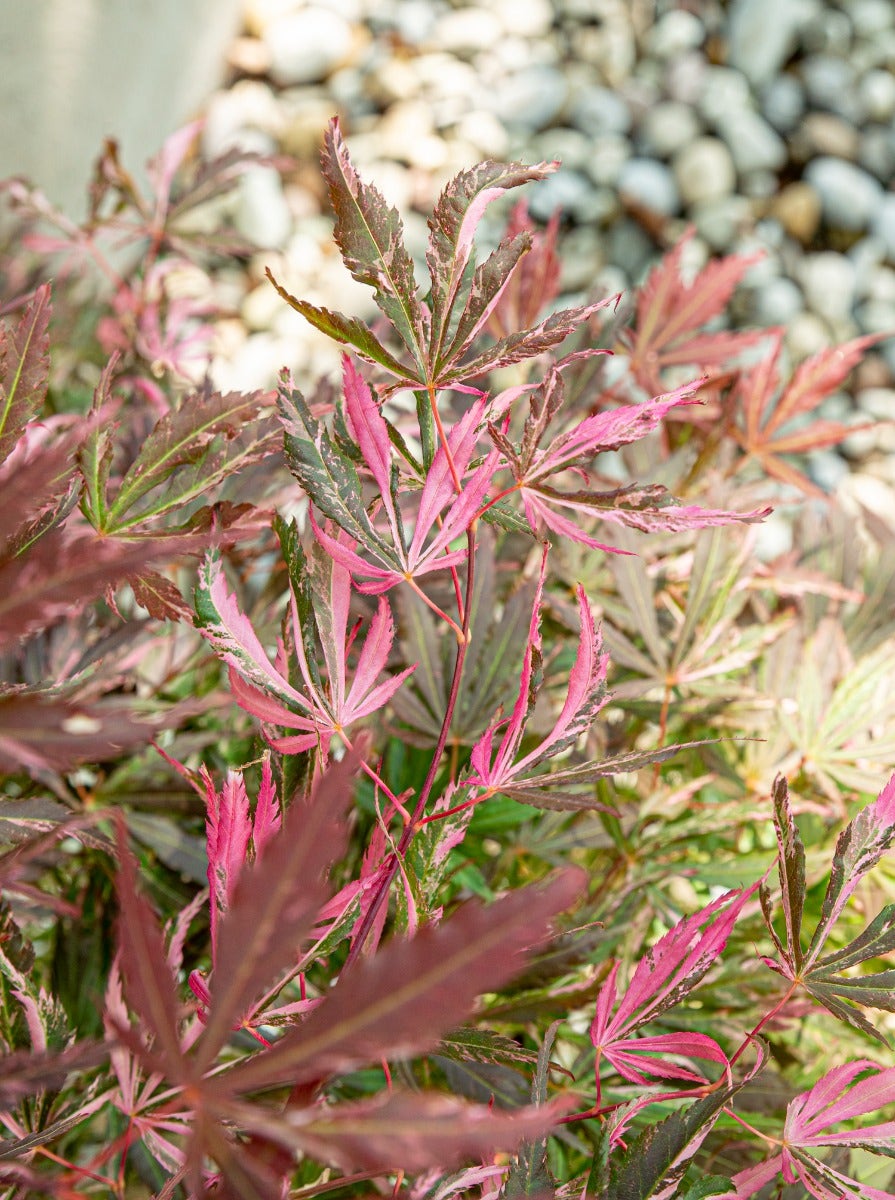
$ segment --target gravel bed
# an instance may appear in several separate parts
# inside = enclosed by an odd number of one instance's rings
[[[336,367],[335,349],[280,301],[262,275],[268,265],[295,294],[366,317],[375,313],[369,291],[348,277],[330,240],[331,222],[316,162],[323,126],[338,112],[357,166],[404,212],[409,248],[422,261],[428,212],[446,179],[482,158],[561,159],[561,170],[527,195],[538,220],[562,210],[565,291],[574,295],[621,290],[639,282],[657,256],[692,225],[691,266],[717,254],[766,252],[735,298],[736,324],[783,324],[791,362],[859,334],[895,329],[895,4],[885,0],[538,0],[246,0],[244,31],[230,49],[231,78],[208,102],[203,149],[213,155],[235,146],[293,156],[296,166],[281,177],[273,168],[252,168],[244,177],[237,203],[238,226],[261,247],[247,271],[234,269],[220,277],[221,298],[239,315],[226,325],[213,372],[225,387],[253,387],[287,365],[305,380]],[[810,470],[822,488],[849,490],[875,507],[895,498],[895,337],[866,356],[849,391],[829,398],[823,416],[881,422],[871,433],[856,434],[842,449],[814,455]]]

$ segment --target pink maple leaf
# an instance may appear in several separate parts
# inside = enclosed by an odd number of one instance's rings
[[[467,550],[449,550],[450,543],[465,532],[480,509],[491,483],[500,455],[493,450],[466,480],[485,412],[485,400],[480,396],[448,432],[449,458],[442,444],[436,453],[419,496],[414,531],[407,547],[391,474],[391,446],[386,423],[366,383],[346,355],[343,364],[347,421],[378,487],[392,542],[387,558],[374,544],[361,546],[362,554],[344,539],[338,539],[319,526],[311,513],[311,523],[318,541],[337,563],[363,580],[357,590],[370,594],[380,594],[405,581],[412,582],[416,577],[464,562]],[[461,493],[456,495],[450,461],[459,477],[465,480]],[[432,528],[441,521],[433,537]]]
[[[644,529],[680,530],[762,519],[771,510],[765,509],[744,514],[679,505],[667,494],[632,507],[633,493],[603,493],[589,489],[564,492],[550,484],[551,477],[573,470],[588,483],[587,465],[598,455],[635,441],[655,430],[670,411],[700,402],[695,394],[702,381],[696,380],[639,404],[625,404],[588,416],[572,428],[555,436],[543,449],[537,445],[562,403],[563,389],[560,370],[584,351],[552,366],[544,383],[530,399],[531,409],[519,448],[512,446],[503,432],[492,423],[488,428],[516,482],[502,494],[519,491],[527,522],[538,536],[545,529],[594,549],[616,553],[629,553],[594,539],[568,516],[569,512]],[[515,393],[506,393],[511,402]]]
[[[729,892],[676,924],[639,960],[626,991],[620,997],[617,983],[620,964],[615,962],[599,993],[589,1035],[597,1053],[595,1067],[598,1097],[600,1093],[600,1062],[605,1058],[625,1080],[646,1086],[648,1075],[662,1079],[675,1079],[703,1084],[706,1077],[665,1057],[670,1054],[711,1061],[727,1066],[727,1058],[718,1043],[706,1035],[689,1031],[641,1037],[631,1035],[685,998],[704,976],[721,953],[746,900],[759,887],[757,883],[748,889]]]
[[[821,1200],[841,1200],[848,1197],[863,1200],[895,1200],[895,1194],[858,1182],[815,1156],[816,1150],[831,1146],[851,1147],[891,1157],[895,1150],[895,1121],[830,1133],[831,1126],[844,1121],[851,1121],[895,1102],[895,1068],[884,1069],[863,1058],[832,1069],[809,1090],[795,1097],[788,1106],[779,1153],[733,1176],[734,1189],[718,1200],[745,1200],[781,1174],[787,1184],[801,1183],[809,1195]]]
[[[578,587],[580,634],[576,660],[571,672],[565,701],[552,729],[534,750],[517,759],[528,716],[536,698],[535,674],[541,658],[540,608],[545,578],[547,555],[545,550],[535,597],[517,700],[499,746],[493,751],[494,738],[503,717],[498,716],[481,737],[472,752],[470,784],[484,789],[487,795],[492,795],[528,775],[538,763],[565,748],[587,729],[607,699],[604,688],[609,656],[601,653],[602,643],[583,589]]]
[[[324,759],[334,735],[350,746],[347,729],[384,706],[416,666],[411,666],[377,684],[376,680],[387,664],[394,638],[394,621],[387,600],[380,598],[349,683],[348,653],[350,645],[348,621],[351,586],[348,570],[329,558],[325,561],[331,573],[327,609],[320,619],[326,619],[329,636],[321,643],[329,680],[324,684],[308,662],[319,653],[315,645],[306,646],[296,598],[290,591],[290,612],[295,653],[304,684],[303,692],[290,683],[285,648],[280,644],[276,661],[272,664],[247,618],[239,610],[234,596],[229,592],[219,560],[211,556],[204,562],[197,596],[202,607],[202,633],[228,665],[231,690],[238,704],[261,721],[299,731],[294,735],[268,739],[275,748],[288,754],[319,747]]]

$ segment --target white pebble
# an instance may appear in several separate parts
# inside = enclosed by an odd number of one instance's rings
[[[235,223],[238,230],[259,248],[277,248],[284,245],[292,229],[292,218],[283,190],[281,177],[274,167],[251,166],[242,174]]]
[[[721,140],[711,137],[701,137],[682,149],[675,157],[673,164],[674,176],[684,203],[688,205],[703,203],[730,194],[735,187],[736,175],[733,160],[727,147]]]
[[[348,58],[354,41],[352,24],[338,12],[315,5],[276,18],[267,25],[263,36],[270,52],[271,76],[278,85],[303,84],[322,81]]]

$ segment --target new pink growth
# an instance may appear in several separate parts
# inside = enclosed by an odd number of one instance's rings
[[[889,1121],[839,1132],[825,1132],[838,1122],[851,1121],[895,1102],[895,1068],[884,1069],[869,1060],[861,1059],[833,1068],[812,1088],[796,1097],[788,1106],[779,1153],[735,1175],[733,1179],[734,1189],[718,1200],[745,1200],[782,1173],[786,1184],[801,1183],[809,1195],[821,1200],[839,1200],[843,1197],[860,1196],[862,1200],[895,1200],[895,1194],[858,1182],[813,1154],[814,1149],[832,1146],[853,1147],[891,1157],[895,1151],[895,1122]],[[872,1072],[856,1082],[857,1076]]]
[[[555,754],[569,745],[588,727],[607,699],[604,688],[609,656],[601,653],[602,645],[585,593],[579,585],[577,593],[581,628],[576,661],[570,674],[567,695],[561,711],[551,731],[537,747],[517,761],[516,757],[536,695],[535,668],[541,657],[540,610],[546,571],[547,553],[545,548],[531,619],[518,696],[507,726],[496,752],[492,750],[495,734],[503,719],[499,715],[481,737],[472,752],[470,762],[472,773],[469,784],[483,788],[490,795],[524,776],[542,760]]]
[[[390,558],[383,558],[374,545],[360,547],[364,554],[380,561],[376,563],[319,526],[311,513],[311,523],[318,541],[338,564],[364,581],[358,584],[359,592],[377,594],[422,575],[464,562],[466,549],[449,551],[450,542],[463,535],[483,504],[500,456],[494,449],[466,481],[459,495],[455,492],[449,459],[442,445],[436,453],[419,498],[414,532],[407,548],[392,489],[391,472],[391,449],[387,426],[364,380],[346,355],[344,362],[345,399],[348,424],[377,483],[391,537]],[[451,429],[447,438],[453,465],[461,480],[468,472],[485,412],[485,399],[479,398]],[[437,532],[429,538],[440,519]]]
[[[589,1036],[597,1052],[595,1068],[598,1098],[600,1094],[600,1059],[608,1061],[623,1078],[641,1085],[649,1084],[646,1076],[705,1083],[705,1077],[664,1057],[671,1054],[717,1062],[726,1067],[728,1059],[715,1040],[702,1033],[685,1032],[633,1038],[635,1031],[684,999],[704,976],[721,953],[746,900],[757,889],[757,883],[748,889],[729,892],[675,925],[639,961],[626,991],[618,998],[617,980],[621,964],[615,963],[599,994]]]
[[[318,747],[326,758],[332,737],[337,735],[348,745],[347,728],[383,707],[415,667],[411,666],[378,684],[374,682],[386,666],[394,639],[394,622],[387,600],[381,598],[363,644],[350,683],[348,677],[350,576],[340,563],[327,559],[331,573],[326,618],[329,636],[322,639],[324,660],[328,671],[328,687],[319,687],[308,660],[318,653],[316,645],[306,646],[295,594],[289,593],[294,650],[306,690],[300,691],[289,682],[285,651],[281,645],[275,663],[271,664],[249,621],[238,609],[234,596],[228,592],[219,561],[206,563],[205,594],[215,609],[215,622],[207,621],[202,632],[228,664],[231,692],[239,705],[262,721],[298,731],[297,735],[268,739],[275,748],[290,754]]]
[[[217,961],[217,939],[219,922],[230,907],[240,875],[247,862],[260,859],[266,845],[281,827],[281,819],[269,756],[264,756],[261,781],[253,817],[251,813],[243,773],[230,770],[220,791],[216,790],[210,774],[204,765],[199,769],[206,791],[206,820],[212,971]],[[189,986],[200,1003],[199,1016],[203,1021],[211,1000],[209,989],[201,972],[194,970],[189,975]]]

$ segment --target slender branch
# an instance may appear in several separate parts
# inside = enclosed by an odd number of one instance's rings
[[[761,1030],[773,1017],[779,1013],[799,987],[800,981],[796,980],[792,982],[784,995],[745,1037],[743,1042],[729,1061],[729,1065],[733,1066],[751,1044]]]
[[[346,960],[346,968],[359,956],[398,870],[399,864],[417,831],[422,827],[424,812],[435,781],[447,741],[459,693],[465,659],[469,643],[469,621],[475,576],[477,522],[473,521],[467,530],[467,574],[462,639],[458,639],[458,644],[449,696],[437,744],[433,752],[429,768],[410,821],[404,829],[396,851],[360,924]]]
[[[445,453],[454,488],[459,495],[462,490],[462,486],[453,457],[446,432],[443,425],[438,409],[434,384],[428,383],[427,390],[433,415],[438,432],[440,441]]]

